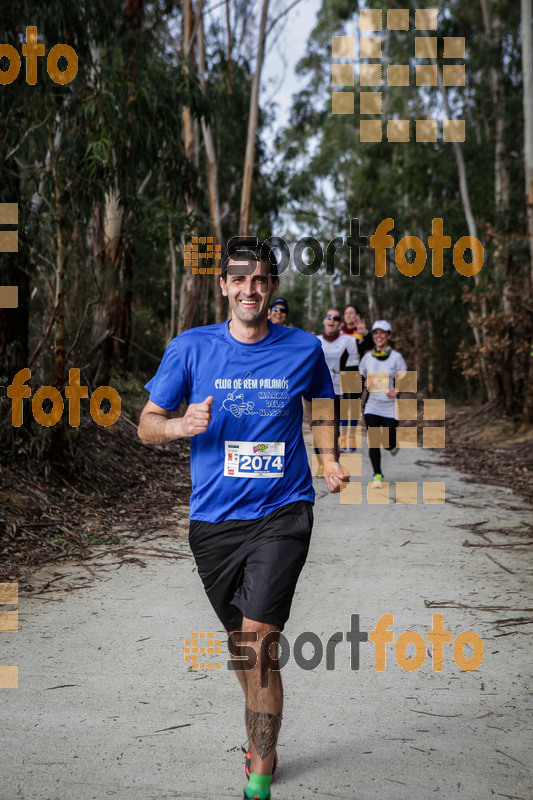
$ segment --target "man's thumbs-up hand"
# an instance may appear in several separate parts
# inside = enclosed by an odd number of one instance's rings
[[[185,436],[191,437],[205,432],[210,422],[212,414],[211,406],[215,398],[210,395],[202,403],[191,403],[188,407],[183,419],[184,431]]]

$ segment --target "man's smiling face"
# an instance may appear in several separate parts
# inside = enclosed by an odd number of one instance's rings
[[[277,290],[279,283],[279,278],[271,278],[270,273],[270,264],[266,261],[257,262],[253,273],[245,275],[231,274],[238,271],[238,267],[243,266],[243,262],[229,260],[228,265],[228,273],[225,281],[221,277],[220,284],[223,295],[227,297],[232,313],[243,325],[254,327],[267,317],[268,311],[272,297]]]

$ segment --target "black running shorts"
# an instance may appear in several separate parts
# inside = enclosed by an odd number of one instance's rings
[[[208,598],[227,633],[240,628],[244,616],[251,620],[276,625],[282,629],[289,616],[297,581],[308,552],[313,522],[312,503],[305,501],[297,501],[280,508],[259,519],[249,520],[229,520],[218,523],[190,520],[189,542]]]

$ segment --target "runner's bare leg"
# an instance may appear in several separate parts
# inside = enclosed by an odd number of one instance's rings
[[[279,627],[254,621],[244,617],[241,630],[257,633],[257,641],[246,642],[247,646],[252,647],[256,653],[255,665],[250,669],[237,671],[242,686],[245,691],[246,705],[245,716],[251,756],[251,772],[258,774],[271,774],[278,735],[282,717],[283,691],[280,671],[276,668],[278,657],[278,643],[276,634],[280,632]],[[261,648],[262,640],[268,633],[270,646]]]
[[[233,662],[235,666],[235,671],[244,693],[246,699],[247,688],[246,677],[246,671],[242,667],[243,664],[242,659],[242,654],[240,649],[235,649],[234,642],[240,643],[239,634],[242,628],[238,628],[228,633],[228,648]],[[237,657],[241,655],[241,659]]]

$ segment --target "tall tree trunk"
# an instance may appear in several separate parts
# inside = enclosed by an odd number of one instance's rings
[[[230,89],[231,79],[232,57],[232,32],[231,28],[230,7],[230,0],[226,0],[226,13],[227,35],[228,39],[227,40],[227,78],[228,92]]]
[[[18,308],[0,308],[0,376],[10,384],[16,372],[28,366],[29,356],[29,315],[30,293],[30,265],[21,263],[23,259],[20,253],[26,250],[22,245],[26,221],[20,216],[21,206],[19,203],[19,253],[5,253],[0,255],[0,284],[11,286],[18,286]],[[18,175],[19,169],[17,163],[13,158],[6,165],[6,175],[16,176],[12,183],[5,183],[2,189],[2,202],[9,202],[21,196],[20,181]],[[31,415],[25,414],[24,418],[27,422]]]
[[[56,169],[57,155],[54,153],[52,170],[54,185],[54,196],[56,231],[55,297],[54,302],[55,309],[54,346],[54,386],[60,393],[65,385],[66,364],[65,359],[65,285],[67,254],[66,245],[66,224],[62,199],[60,181]],[[49,457],[56,462],[64,462],[63,446],[65,431],[64,417],[62,416],[52,429],[49,447]]]
[[[193,326],[195,315],[197,310],[200,291],[200,279],[198,275],[194,275],[190,272],[185,272],[182,278],[180,289],[178,328],[179,333]],[[189,107],[184,107],[182,114],[184,147],[187,158],[196,166],[198,162],[197,153],[197,130]],[[195,18],[192,4],[192,0],[183,0],[182,5],[183,27],[183,54],[185,58],[185,72],[188,73],[189,69],[187,62],[191,54],[193,45],[194,23]],[[192,214],[195,209],[195,204],[191,196],[186,196],[187,215]]]
[[[452,145],[458,173],[460,196],[469,233],[472,238],[477,238],[477,228],[470,201],[466,171],[462,150],[459,142],[453,142]],[[494,395],[491,377],[482,351],[483,341],[483,325],[479,331],[475,318],[475,315],[470,305],[467,310],[467,314],[471,327],[478,351],[478,355],[483,383],[488,400],[492,400]],[[437,80],[438,88],[442,96],[446,114],[448,119],[452,119],[451,111],[446,90],[444,86],[441,67],[437,64]],[[487,318],[486,300],[482,297],[480,302],[481,316],[483,321]],[[473,277],[476,287],[481,282],[477,273]],[[421,34],[430,39],[430,32],[422,30]],[[419,9],[418,3],[414,0],[413,4],[415,9]]]
[[[433,397],[435,393],[435,342],[433,322],[431,315],[429,315],[427,319],[428,341],[428,393],[429,397]]]
[[[91,249],[94,255],[94,270],[99,292],[99,301],[95,305],[92,336],[95,342],[101,342],[99,365],[93,379],[105,384],[109,382],[111,366],[113,361],[114,349],[113,334],[120,336],[117,326],[121,316],[120,308],[121,304],[120,295],[121,260],[123,256],[122,240],[123,222],[123,213],[120,207],[118,186],[106,193],[104,208],[97,206],[93,212]]]
[[[481,0],[481,7],[485,32],[489,45],[498,49],[499,56],[498,69],[494,65],[490,66],[488,72],[494,111],[495,125],[494,137],[495,141],[495,190],[496,229],[499,234],[496,239],[494,257],[502,279],[502,292],[503,310],[508,313],[511,309],[510,286],[508,277],[509,251],[507,229],[507,219],[510,197],[510,177],[504,160],[505,152],[505,142],[504,138],[505,116],[502,106],[501,76],[501,43],[502,31],[501,18],[497,15],[493,23],[488,0]]]
[[[313,329],[313,275],[309,276],[308,277],[307,306],[307,330],[310,331]]]
[[[523,89],[524,135],[525,183],[530,260],[529,282],[530,288],[530,302],[533,302],[533,45],[532,22],[532,0],[521,0],[522,24],[522,55]],[[530,350],[528,378],[523,417],[525,422],[533,423],[533,357]],[[530,338],[530,349],[533,345]]]
[[[177,267],[175,247],[173,240],[171,224],[169,220],[168,225],[168,237],[170,258],[171,270],[171,294],[170,317],[169,333],[168,338],[168,343],[176,336],[177,311],[177,297],[176,293],[177,289]]]
[[[255,70],[252,82],[249,111],[247,140],[243,179],[243,186],[241,200],[239,235],[244,236],[248,235],[250,217],[252,181],[255,158],[255,146],[257,129],[259,93],[261,73],[264,57],[264,49],[266,34],[266,25],[269,0],[263,0],[263,5],[260,26]]]
[[[106,194],[103,227],[103,257],[97,261],[96,269],[102,295],[95,311],[93,334],[96,341],[102,340],[101,357],[97,375],[104,384],[108,382],[112,364],[117,363],[126,366],[131,336],[133,260],[125,232],[131,223],[131,214],[125,219],[121,199],[120,187],[116,181]],[[125,79],[136,80],[134,61],[131,57],[137,44],[138,33],[144,25],[145,13],[145,0],[125,0],[123,16],[124,25],[130,34],[124,44]],[[138,194],[142,194],[149,177],[140,187]]]
[[[206,156],[211,227],[215,243],[224,246],[221,223],[221,219],[218,184],[218,174],[216,154],[211,128],[203,117],[201,123]],[[205,77],[206,69],[205,46],[205,34],[203,20],[203,0],[198,0],[197,10],[198,46],[198,67],[200,84],[204,93],[206,88]],[[215,321],[220,324],[225,318],[225,306],[219,286],[219,278],[215,274],[214,279]],[[220,266],[220,259],[213,262],[215,267]]]

